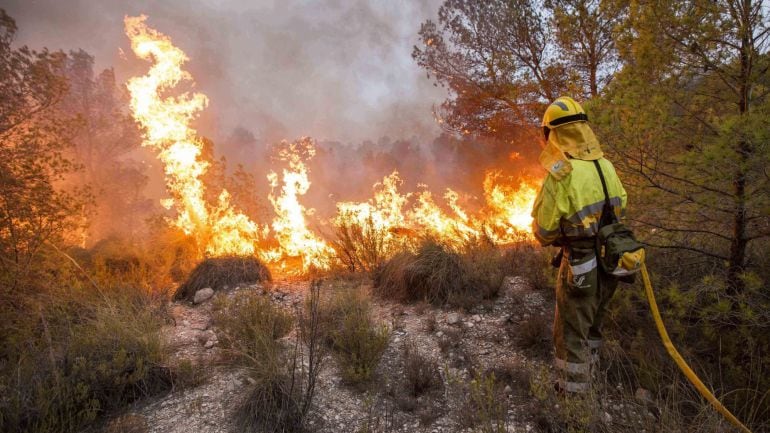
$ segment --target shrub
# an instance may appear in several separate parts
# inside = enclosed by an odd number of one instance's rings
[[[463,406],[457,414],[459,423],[466,427],[475,427],[475,431],[486,433],[502,433],[507,432],[507,403],[501,386],[493,374],[483,374],[477,371],[474,378],[465,388]]]
[[[232,287],[242,284],[251,284],[272,280],[270,272],[266,266],[258,259],[252,256],[230,256],[226,257],[207,258],[195,267],[186,282],[179,287],[174,296],[176,300],[185,299],[191,301],[197,291],[207,287],[216,290],[222,290],[225,286]]]
[[[89,285],[72,289],[42,289],[35,295],[28,293],[15,296],[5,292],[0,307],[0,387],[3,391],[0,400],[0,432],[66,432],[77,431],[101,414],[121,407],[141,397],[148,396],[171,388],[173,378],[169,369],[164,367],[165,350],[158,332],[164,320],[160,310],[141,290],[131,286],[95,289]]]
[[[389,338],[389,330],[384,326],[376,324],[372,317],[370,299],[361,289],[342,287],[336,290],[320,304],[319,318],[321,333],[328,345],[334,352],[340,364],[343,379],[353,384],[362,384],[368,382],[372,377],[382,355],[387,347]]]
[[[279,357],[280,347],[276,340],[286,335],[292,329],[293,319],[291,314],[273,305],[269,297],[252,291],[238,293],[232,297],[223,297],[215,300],[213,313],[214,325],[218,329],[223,347],[244,365],[256,370],[272,370],[277,368],[276,363],[280,363]]]
[[[506,275],[514,275],[526,278],[532,285],[535,290],[552,292],[555,283],[554,278],[555,273],[553,268],[550,263],[552,258],[549,253],[549,249],[543,248],[530,241],[523,241],[511,245],[506,248],[502,259],[504,270]]]
[[[434,361],[428,358],[419,351],[417,344],[411,341],[404,342],[402,350],[403,376],[403,388],[405,393],[413,397],[418,397],[429,392],[442,387],[443,383],[439,371],[438,364]]]
[[[532,314],[521,322],[511,330],[517,345],[523,349],[530,349],[538,353],[545,355],[550,354],[551,346],[551,337],[552,322],[549,317],[541,314]]]
[[[288,350],[276,340],[286,335],[291,329],[293,321],[292,315],[272,305],[268,297],[251,292],[243,293],[232,299],[218,300],[215,306],[215,324],[223,336],[223,345],[240,363],[248,368],[253,384],[244,403],[237,409],[236,420],[240,431],[257,432],[301,432],[304,428],[304,422],[314,396],[315,386],[323,358],[319,345],[318,310],[318,289],[313,287],[306,311],[300,312],[299,324],[292,350]]]
[[[367,219],[363,225],[349,216],[341,215],[335,221],[334,232],[335,238],[331,243],[341,263],[351,272],[371,272],[380,266],[389,252],[388,243],[389,233],[385,230],[376,228],[371,218]]]
[[[421,244],[415,253],[403,252],[395,256],[381,267],[375,274],[375,292],[378,296],[403,302],[426,301],[435,304],[449,303],[453,305],[467,307],[476,303],[482,299],[490,298],[496,295],[504,277],[499,250],[487,239],[477,239],[459,247],[451,247],[433,240],[427,240]]]

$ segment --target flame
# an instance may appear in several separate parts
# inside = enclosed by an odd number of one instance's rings
[[[333,252],[331,248],[308,229],[305,217],[313,214],[313,209],[306,209],[299,201],[299,197],[307,192],[311,184],[308,178],[308,171],[303,160],[312,158],[315,154],[315,146],[313,140],[308,137],[304,137],[291,143],[283,141],[279,147],[278,160],[288,162],[289,168],[282,171],[282,185],[279,196],[274,194],[275,190],[279,185],[278,174],[274,172],[270,172],[267,177],[273,190],[268,197],[276,213],[272,227],[280,248],[267,251],[263,257],[268,261],[275,261],[283,257],[301,257],[303,270],[308,270],[312,268],[325,269],[329,267]]]
[[[201,159],[202,142],[190,123],[208,103],[207,97],[200,93],[184,93],[176,97],[162,97],[163,93],[186,81],[192,81],[191,75],[180,67],[188,60],[184,52],[173,45],[169,37],[145,25],[146,16],[125,17],[125,31],[131,42],[131,48],[137,56],[153,63],[146,76],[133,77],[126,83],[131,96],[130,108],[134,117],[145,129],[143,145],[154,148],[164,165],[166,185],[171,197],[162,201],[163,207],[176,209],[177,217],[173,224],[189,235],[195,236],[199,246],[208,255],[238,254],[246,255],[255,253],[255,241],[259,239],[260,230],[257,224],[230,206],[228,192],[223,190],[216,204],[210,205],[204,199],[205,189],[201,179],[210,164]]]
[[[403,182],[396,170],[374,186],[373,198],[365,202],[345,202],[337,203],[338,214],[332,222],[337,225],[356,224],[363,227],[370,223],[373,228],[383,233],[385,243],[393,241],[397,235],[428,235],[440,238],[446,241],[459,243],[484,236],[498,244],[507,244],[530,238],[532,219],[530,215],[537,192],[533,184],[527,181],[516,182],[512,179],[503,177],[499,172],[493,171],[487,173],[484,184],[485,205],[475,214],[459,205],[460,194],[448,188],[443,196],[446,210],[437,204],[427,186],[419,185],[422,190],[415,194],[403,194],[398,191]]]
[[[228,192],[222,189],[215,203],[208,203],[202,179],[210,164],[202,158],[203,142],[190,124],[209,102],[205,94],[184,92],[177,96],[164,96],[181,83],[192,84],[192,76],[181,67],[188,59],[182,50],[174,46],[167,36],[146,26],[146,16],[125,17],[125,30],[131,41],[131,48],[137,56],[153,63],[146,75],[132,78],[127,83],[132,114],[145,129],[143,145],[153,148],[164,165],[166,184],[170,197],[161,201],[162,206],[176,211],[176,218],[170,222],[195,238],[203,255],[256,255],[290,273],[329,268],[334,260],[335,249],[308,227],[315,210],[303,207],[301,200],[311,186],[306,162],[316,154],[315,142],[306,136],[292,142],[283,141],[279,146],[276,160],[285,165],[280,175],[273,170],[266,176],[272,188],[268,198],[276,214],[271,224],[261,226],[233,207]],[[338,202],[336,216],[327,222],[339,226],[344,224],[369,225],[382,234],[384,243],[396,248],[404,238],[428,235],[438,237],[450,242],[461,242],[484,235],[496,243],[503,244],[528,238],[532,219],[529,214],[537,193],[533,183],[504,177],[498,172],[487,172],[484,184],[484,205],[474,212],[462,206],[460,193],[447,189],[440,204],[426,185],[420,185],[417,193],[403,193],[399,191],[403,181],[396,170],[374,185],[372,198],[363,202]]]

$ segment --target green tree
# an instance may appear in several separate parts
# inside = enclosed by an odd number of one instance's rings
[[[455,133],[491,136],[511,142],[528,138],[531,143],[545,105],[562,94],[579,95],[597,95],[611,76],[615,51],[612,32],[619,19],[622,8],[614,6],[616,2],[596,1],[539,2],[532,0],[495,0],[482,2],[470,0],[446,0],[439,10],[437,22],[429,20],[422,24],[419,33],[421,44],[414,47],[413,58],[436,82],[450,90],[450,96],[437,111],[439,120],[446,129]]]
[[[629,12],[629,17],[618,36],[619,53],[624,66],[606,96],[592,108],[599,114],[600,132],[620,157],[615,158],[637,200],[635,220],[648,228],[648,242],[656,246],[690,250],[725,262],[733,290],[742,290],[741,275],[751,261],[752,245],[770,236],[770,183],[768,177],[770,122],[768,39],[770,37],[764,2],[747,0],[712,1],[695,0],[679,2],[633,2]]]
[[[65,56],[62,52],[34,51],[24,47],[13,49],[11,45],[16,28],[14,20],[0,8],[0,270],[5,277],[10,276],[12,285],[28,271],[36,254],[45,243],[62,241],[67,233],[82,223],[80,212],[87,200],[87,195],[81,190],[67,190],[61,187],[66,176],[79,168],[67,155],[72,146],[75,126],[70,118],[57,108],[68,88],[63,73]]]
[[[89,244],[112,235],[134,235],[151,206],[141,193],[147,182],[142,165],[125,157],[141,145],[141,132],[130,115],[128,106],[129,96],[125,87],[117,84],[113,69],[106,69],[97,75],[94,74],[94,57],[82,50],[69,52],[63,65],[68,84],[68,91],[60,103],[60,109],[76,117],[78,129],[73,141],[74,160],[84,167],[77,177],[82,185],[92,185],[95,200],[86,211],[91,216],[86,240]]]

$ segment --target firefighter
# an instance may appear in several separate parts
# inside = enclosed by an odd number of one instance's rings
[[[602,340],[601,323],[608,303],[619,283],[614,276],[606,274],[598,265],[595,240],[605,201],[605,195],[598,169],[603,175],[612,209],[619,221],[625,211],[627,195],[610,161],[604,159],[601,147],[589,125],[587,116],[581,105],[569,97],[560,97],[547,107],[542,123],[546,144],[539,161],[549,172],[536,199],[532,213],[534,235],[541,244],[561,247],[560,258],[554,265],[559,267],[556,288],[556,309],[553,328],[555,356],[554,363],[557,373],[557,389],[570,393],[587,393],[590,389],[592,370],[596,365]]]

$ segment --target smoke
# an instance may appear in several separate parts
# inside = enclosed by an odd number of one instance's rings
[[[81,48],[94,55],[99,68],[114,67],[119,81],[146,70],[146,66],[131,54],[122,24],[124,15],[147,14],[151,25],[168,35],[191,59],[186,66],[194,75],[198,89],[210,97],[210,106],[197,124],[200,132],[220,143],[237,128],[249,130],[261,143],[307,135],[323,140],[357,142],[398,132],[399,137],[431,137],[438,131],[431,114],[431,105],[441,102],[445,93],[435,87],[411,59],[411,48],[417,41],[417,31],[421,22],[436,14],[440,0],[420,1],[279,0],[269,1],[238,0],[222,1],[200,0],[140,0],[129,2],[117,0],[2,0],[1,4],[18,23],[17,42],[31,47],[68,50]]]
[[[291,0],[163,0],[137,0],[130,2],[115,0],[0,0],[0,5],[18,22],[17,45],[68,51],[81,48],[96,57],[96,69],[113,68],[118,82],[146,73],[148,64],[135,58],[124,33],[123,16],[148,14],[148,24],[169,36],[191,59],[185,66],[196,80],[195,90],[206,94],[211,102],[194,125],[200,134],[214,141],[216,154],[226,156],[231,170],[239,163],[254,175],[256,195],[266,198],[268,187],[265,176],[272,168],[271,149],[279,140],[310,136],[319,141],[318,153],[309,165],[312,185],[304,200],[324,217],[333,214],[336,200],[365,200],[371,196],[372,185],[397,168],[408,192],[425,182],[440,197],[447,186],[463,192],[471,202],[480,196],[485,171],[499,167],[514,175],[524,164],[510,159],[506,145],[442,136],[431,111],[447,97],[445,90],[434,85],[410,57],[420,23],[435,16],[442,0],[413,1]],[[147,193],[155,199],[163,193],[163,176],[158,163],[152,163]],[[153,157],[141,156],[149,163]]]

